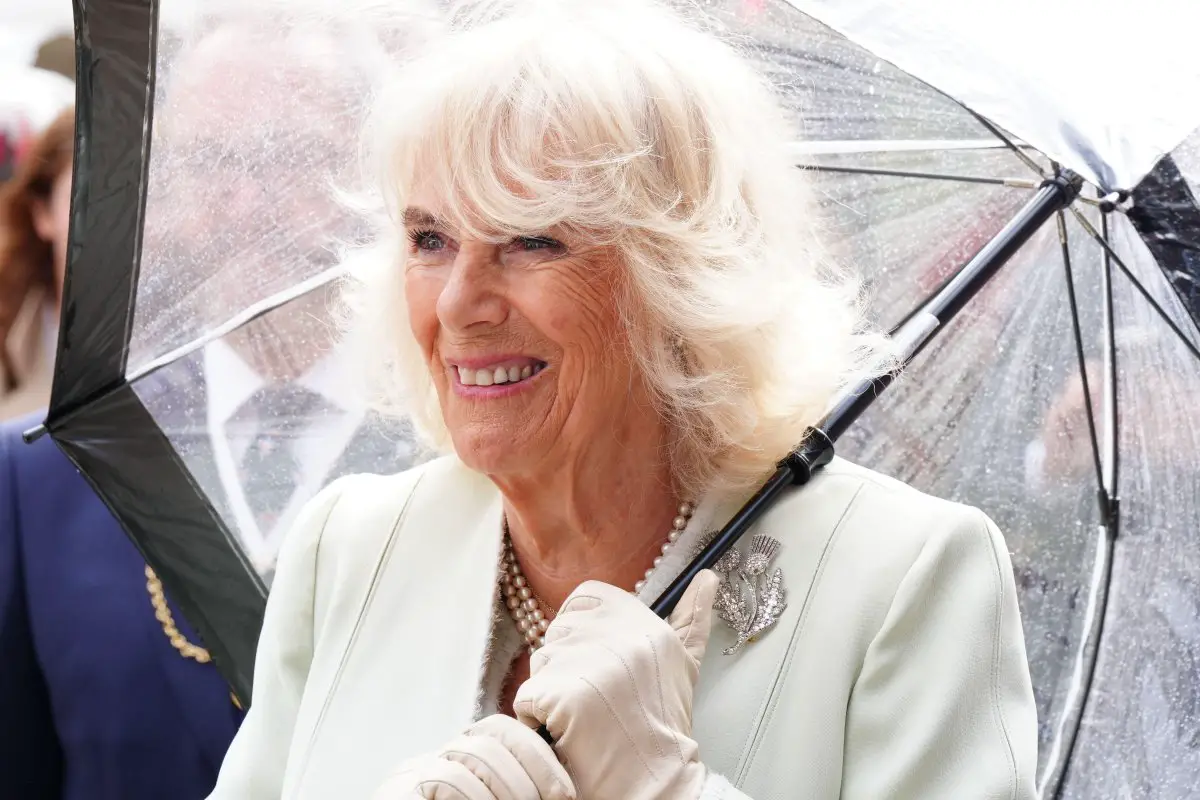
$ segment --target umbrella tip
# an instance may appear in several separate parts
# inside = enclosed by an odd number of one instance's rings
[[[21,435],[26,444],[31,444],[39,439],[47,433],[47,430],[44,424],[40,424],[26,431]]]

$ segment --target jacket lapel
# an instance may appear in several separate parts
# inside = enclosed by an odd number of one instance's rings
[[[365,511],[337,522],[357,530],[386,526],[393,529],[375,562],[377,566],[366,602],[353,611],[359,622],[352,634],[311,746],[312,761],[305,766],[307,796],[326,797],[336,788],[317,776],[339,776],[341,790],[374,787],[403,759],[436,749],[473,722],[493,619],[501,538],[501,499],[488,479],[471,472],[450,457],[427,464],[399,520],[369,519]],[[348,784],[337,765],[348,759],[368,766]],[[372,730],[369,740],[338,736],[343,730]],[[362,686],[374,687],[369,693],[356,690]]]

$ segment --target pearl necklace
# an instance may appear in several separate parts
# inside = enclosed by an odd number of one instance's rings
[[[500,568],[500,584],[507,608],[518,629],[524,636],[531,652],[544,645],[544,635],[550,623],[550,614],[532,591],[519,565],[505,518],[503,522],[504,548]],[[652,565],[635,585],[634,592],[640,593],[657,568],[661,565],[663,558],[677,541],[688,524],[694,512],[694,503],[686,502],[680,505],[666,541],[661,548],[661,555],[655,557]]]

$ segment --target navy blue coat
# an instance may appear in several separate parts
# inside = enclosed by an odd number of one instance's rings
[[[37,420],[22,420],[0,426],[0,798],[86,800],[189,800],[207,797],[242,716],[215,666],[184,658],[172,646],[156,618],[146,586],[143,560],[99,499],[48,437],[26,446],[19,433]],[[191,642],[201,643],[173,605],[175,622]]]

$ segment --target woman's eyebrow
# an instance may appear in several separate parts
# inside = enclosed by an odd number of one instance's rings
[[[406,227],[435,227],[439,225],[439,220],[430,212],[422,208],[416,207],[409,207],[404,210],[402,217],[403,223]]]

